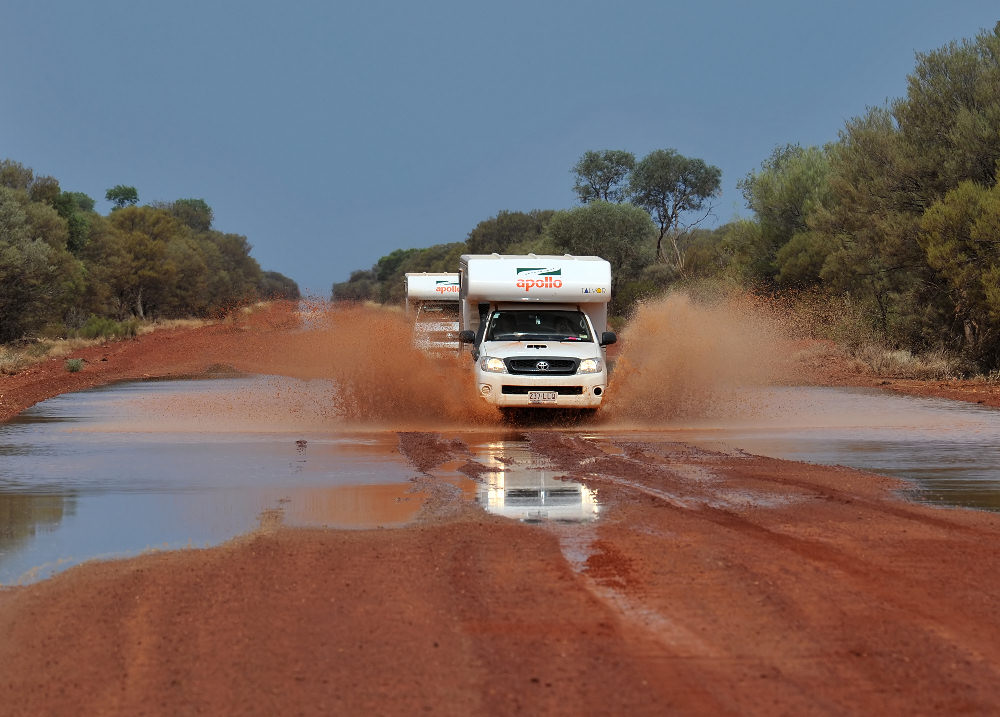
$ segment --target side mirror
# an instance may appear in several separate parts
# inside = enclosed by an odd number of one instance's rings
[[[617,343],[617,337],[615,332],[610,331],[606,331],[602,333],[600,345],[605,346]]]
[[[459,341],[462,343],[475,343],[475,332],[468,330],[464,330],[459,332]]]

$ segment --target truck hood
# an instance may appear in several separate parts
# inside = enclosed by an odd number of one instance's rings
[[[596,342],[575,342],[539,341],[532,341],[491,341],[483,342],[480,347],[480,355],[499,358],[522,357],[537,357],[541,359],[547,357],[585,358],[602,357],[601,347]],[[546,348],[533,348],[542,345]]]

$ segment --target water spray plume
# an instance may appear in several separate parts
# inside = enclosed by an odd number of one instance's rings
[[[325,352],[336,393],[334,400],[337,410],[344,419],[369,423],[390,422],[393,428],[423,424],[438,427],[497,421],[497,411],[485,405],[475,394],[467,356],[458,354],[457,345],[454,355],[431,355],[414,346],[411,323],[401,313],[363,306],[343,307],[335,306],[329,311],[330,341]]]
[[[739,400],[741,389],[787,381],[793,372],[791,341],[779,313],[764,300],[748,294],[734,294],[718,300],[697,301],[685,292],[672,292],[664,297],[640,304],[623,332],[623,341],[602,417],[616,423],[659,424],[685,418],[704,417],[723,414]]]
[[[468,353],[429,354],[414,346],[411,321],[401,312],[386,307],[334,304],[320,300],[247,313],[239,325],[222,328],[233,337],[232,343],[201,359],[244,371],[273,377],[234,397],[205,396],[194,402],[189,394],[184,415],[196,412],[200,420],[231,423],[234,427],[253,426],[255,422],[290,428],[389,430],[434,430],[505,425],[498,410],[477,396]],[[641,305],[622,333],[621,351],[611,378],[604,407],[596,415],[597,422],[611,427],[662,426],[684,419],[725,415],[741,400],[740,389],[789,381],[794,353],[780,313],[764,300],[743,293],[712,301],[697,300],[678,292]],[[546,410],[515,420],[515,425],[576,426],[581,419]]]

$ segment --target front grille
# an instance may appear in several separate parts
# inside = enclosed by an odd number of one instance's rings
[[[583,391],[583,386],[531,386],[503,385],[501,389],[501,394],[512,395],[525,395],[532,391],[554,391],[560,395],[582,395]]]
[[[507,371],[512,374],[519,375],[572,375],[576,373],[579,363],[579,359],[571,358],[512,357],[505,360]]]

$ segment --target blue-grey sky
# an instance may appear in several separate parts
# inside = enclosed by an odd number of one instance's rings
[[[476,223],[501,211],[574,206],[570,168],[586,149],[628,149],[640,157],[654,148],[672,148],[723,169],[723,195],[714,203],[716,225],[748,213],[736,184],[782,143],[821,144],[835,139],[845,121],[904,93],[915,55],[991,28],[1000,17],[996,0],[902,0],[814,3],[790,0],[672,2],[561,0],[482,2],[463,0],[386,1],[132,0],[7,0],[0,9],[0,158],[11,158],[59,180],[63,189],[88,193],[106,213],[105,190],[120,183],[137,187],[141,203],[201,197],[215,210],[215,229],[247,235],[262,266],[291,276],[308,292],[328,296],[330,285],[394,249],[463,240]]]

